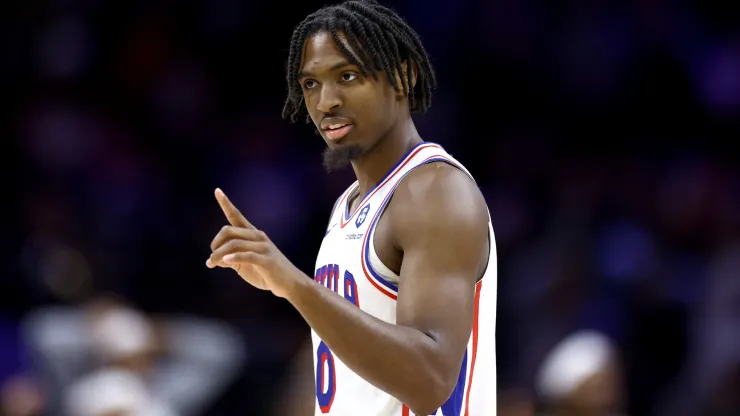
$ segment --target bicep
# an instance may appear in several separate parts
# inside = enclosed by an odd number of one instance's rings
[[[452,356],[461,359],[471,333],[474,310],[475,284],[485,258],[485,248],[488,243],[488,216],[484,201],[478,190],[470,180],[454,168],[448,166],[446,171],[441,173],[430,166],[431,172],[421,172],[416,181],[411,179],[405,189],[401,189],[403,201],[393,213],[397,240],[403,251],[397,311],[397,324],[416,328],[434,339]]]
[[[455,259],[448,261],[443,258],[454,255],[451,251],[442,254],[443,249],[430,247],[427,251],[417,250],[405,252],[402,265],[397,308],[397,325],[412,327],[426,334],[438,342],[455,347],[466,344],[469,333],[472,326],[473,310],[474,282],[469,269],[449,266]]]

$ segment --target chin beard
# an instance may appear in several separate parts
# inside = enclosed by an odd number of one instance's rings
[[[350,165],[352,161],[362,156],[366,152],[362,147],[354,145],[350,145],[348,146],[342,146],[334,149],[328,148],[325,149],[322,155],[324,168],[329,172],[330,172],[342,169]]]

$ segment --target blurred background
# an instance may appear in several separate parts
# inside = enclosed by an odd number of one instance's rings
[[[322,142],[306,124],[291,125],[280,118],[285,93],[284,66],[293,27],[323,2],[305,0],[287,7],[283,2],[235,0],[153,1],[32,0],[10,4],[1,17],[0,82],[6,109],[2,114],[6,220],[0,231],[0,405],[3,415],[117,415],[143,402],[156,415],[312,415],[313,389],[307,326],[289,304],[245,285],[233,272],[205,268],[211,239],[225,222],[212,193],[221,186],[248,218],[267,233],[295,264],[310,275],[333,201],[353,180],[352,171],[327,175],[320,165]],[[424,139],[440,143],[473,172],[487,198],[497,236],[499,277],[497,339],[500,414],[522,415],[538,412],[593,407],[598,401],[618,403],[621,415],[740,415],[740,151],[740,31],[730,2],[668,1],[400,0],[381,2],[396,8],[421,35],[440,81],[429,114],[415,119]]]

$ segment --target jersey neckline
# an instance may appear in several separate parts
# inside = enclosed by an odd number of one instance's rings
[[[414,146],[406,152],[383,177],[380,181],[363,196],[357,206],[358,208],[365,204],[372,196],[378,190],[390,180],[393,175],[419,151],[423,147],[437,147],[441,148],[441,146],[433,142],[422,141]],[[351,221],[360,209],[355,209],[350,216],[349,211],[351,196],[355,191],[359,190],[359,182],[355,181],[351,186],[345,197],[341,207],[342,211],[340,218],[340,225],[342,228],[351,222]]]

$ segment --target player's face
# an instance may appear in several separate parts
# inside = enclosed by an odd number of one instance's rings
[[[332,39],[328,32],[323,31],[312,35],[307,39],[304,49],[298,81],[302,87],[306,106],[310,116],[327,145],[327,149],[324,154],[324,164],[329,170],[343,167],[352,160],[360,157],[374,146],[390,129],[398,112],[400,99],[388,81],[381,73],[376,81],[372,76],[364,77],[357,66],[351,64]],[[344,47],[353,52],[346,42]],[[340,32],[340,39],[345,39]]]

